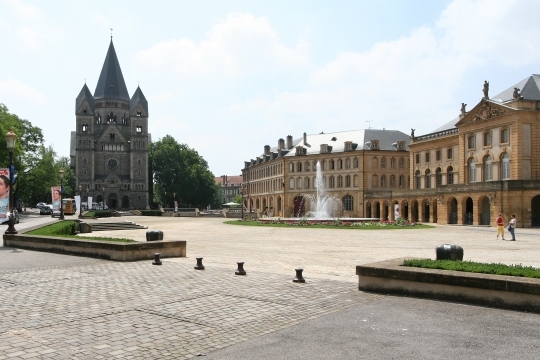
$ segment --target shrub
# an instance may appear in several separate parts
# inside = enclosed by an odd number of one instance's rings
[[[162,216],[162,214],[161,210],[140,210],[142,216]]]
[[[55,236],[56,235],[74,235],[78,227],[78,223],[75,221],[63,221],[56,223],[37,229],[28,232],[28,234],[33,235]]]
[[[112,216],[112,212],[109,210],[92,210],[88,212],[85,215],[95,217],[97,218],[110,217]]]

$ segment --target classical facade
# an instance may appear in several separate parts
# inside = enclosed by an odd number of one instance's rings
[[[242,176],[233,176],[223,175],[219,177],[215,177],[214,182],[220,185],[222,204],[230,203],[235,201],[236,196],[241,194],[242,182]]]
[[[245,163],[242,171],[244,190],[244,204],[245,208],[283,217],[301,217],[312,208],[308,198],[317,195],[316,181],[317,166],[321,168],[322,176],[321,181],[326,193],[341,200],[343,209],[338,209],[339,216],[365,217],[364,196],[367,192],[379,192],[394,189],[405,189],[409,182],[409,155],[407,151],[410,136],[398,131],[368,129],[325,134],[305,135],[301,138],[295,139],[290,135],[284,140],[279,138],[277,147],[265,146],[263,154]]]
[[[518,227],[540,226],[540,75],[532,75],[495,96],[489,98],[489,82],[484,84],[484,96],[470,111],[466,111],[466,104],[462,104],[461,113],[458,117],[431,133],[420,136],[412,136],[410,145],[411,185],[407,191],[394,191],[388,194],[370,193],[366,205],[376,212],[384,211],[388,203],[399,208],[399,216],[408,218],[414,221],[431,222],[440,224],[493,225],[498,214],[502,213],[506,223],[514,213],[518,220]]]
[[[296,217],[305,215],[307,199],[315,192],[315,167],[318,161],[322,168],[324,186],[326,193],[341,199],[343,214],[352,217],[370,217],[393,221],[398,217],[427,223],[473,225],[493,225],[498,214],[502,213],[506,223],[514,213],[518,220],[518,227],[540,227],[540,75],[531,75],[497,95],[489,98],[489,82],[484,83],[483,98],[467,112],[466,104],[462,104],[459,116],[430,133],[416,137],[413,130],[410,136],[396,131],[370,129],[329,134],[306,135],[293,141],[292,136],[288,136],[286,144],[281,138],[276,148],[265,146],[263,154],[245,163],[243,173],[245,206],[261,211],[267,209],[275,216]]]
[[[110,209],[146,208],[149,204],[149,195],[150,177],[148,163],[148,146],[151,140],[148,130],[148,102],[139,86],[130,99],[113,44],[112,38],[95,91],[93,95],[85,84],[76,99],[76,130],[71,133],[71,167],[75,170],[77,186],[81,185],[83,202],[90,195],[94,202],[105,202]]]

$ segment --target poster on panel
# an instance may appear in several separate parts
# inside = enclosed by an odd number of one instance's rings
[[[88,210],[91,210],[93,208],[92,204],[93,198],[92,196],[88,196],[87,201],[88,206]]]
[[[59,212],[60,211],[61,203],[61,194],[60,196],[61,191],[61,187],[59,186],[53,186],[52,188],[51,186],[51,191],[53,212],[57,211]]]
[[[7,217],[9,210],[9,199],[11,184],[10,179],[9,168],[1,168],[0,171],[0,223],[4,221]]]

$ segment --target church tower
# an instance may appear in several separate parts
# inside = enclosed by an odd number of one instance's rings
[[[145,209],[149,204],[149,161],[148,148],[151,137],[148,131],[148,102],[139,86],[131,98],[129,96],[112,40],[109,47],[94,94],[93,96],[85,83],[76,99],[76,130],[71,135],[71,165],[75,170],[77,188],[82,185],[82,201],[86,201],[88,196],[92,197],[94,202],[104,202],[111,209]]]

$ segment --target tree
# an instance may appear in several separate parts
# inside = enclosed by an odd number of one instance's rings
[[[234,202],[238,204],[242,204],[242,196],[241,194],[237,194],[235,197]]]
[[[176,193],[176,199],[181,207],[195,207],[204,208],[209,204],[213,204],[217,189],[214,183],[214,175],[209,171],[207,162],[193,149],[189,148],[186,144],[179,144],[171,135],[167,135],[151,145],[149,150],[151,167],[153,171],[153,178],[155,186],[154,191],[156,198],[165,205],[172,204],[173,198],[173,194]]]

